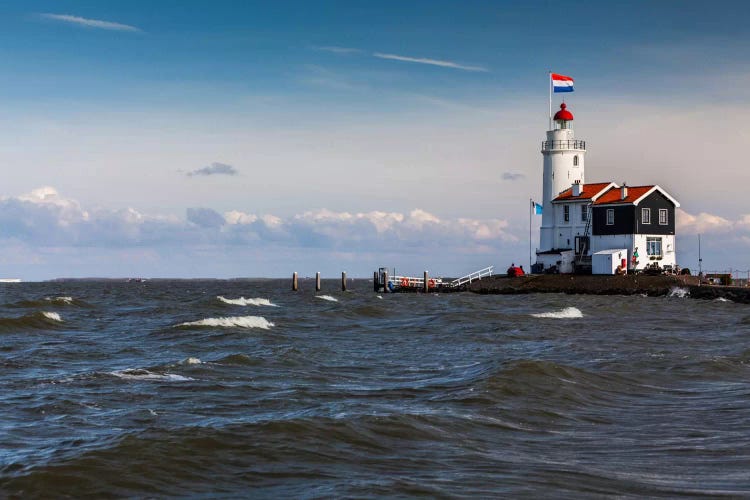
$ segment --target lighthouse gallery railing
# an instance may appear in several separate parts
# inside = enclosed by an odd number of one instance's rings
[[[585,150],[585,141],[581,140],[556,140],[552,141],[542,141],[542,150],[566,150],[564,149],[573,150]]]

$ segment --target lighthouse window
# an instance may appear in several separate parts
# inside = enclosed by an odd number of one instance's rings
[[[647,238],[647,255],[657,257],[662,255],[662,238]]]
[[[573,166],[578,166],[579,164],[578,154],[573,157]]]
[[[668,210],[666,209],[659,209],[659,224],[662,225],[667,225],[668,223]]]
[[[563,210],[564,208],[564,220],[565,222],[569,222],[570,218],[570,206],[568,205],[564,205]]]
[[[614,209],[607,209],[606,214],[606,225],[614,225]]]
[[[651,223],[650,216],[650,208],[642,208],[642,223],[645,224],[649,224]]]

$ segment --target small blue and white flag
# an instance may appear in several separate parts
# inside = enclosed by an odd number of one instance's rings
[[[532,208],[535,214],[538,215],[542,215],[543,213],[543,209],[542,205],[539,204],[532,201],[531,202]]]

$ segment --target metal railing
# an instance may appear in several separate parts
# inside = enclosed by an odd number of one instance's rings
[[[478,280],[484,277],[492,276],[494,268],[494,266],[490,266],[462,277],[452,281],[449,284],[450,287],[458,287],[466,283],[470,283],[474,280]]]
[[[586,150],[585,141],[581,140],[554,140],[552,141],[542,141],[542,151],[555,150]]]
[[[405,288],[416,288],[420,289],[423,288],[424,282],[424,277],[416,277],[400,276],[396,275],[396,276],[389,277],[389,281],[393,283],[393,286]],[[442,278],[428,278],[428,283],[430,288],[439,286],[443,284]]]

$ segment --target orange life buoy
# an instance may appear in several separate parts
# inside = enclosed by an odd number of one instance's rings
[[[429,279],[428,284],[428,288],[434,288],[435,286],[435,280],[433,279]]]
[[[404,277],[402,278],[401,279],[401,286],[406,287],[410,286],[409,285],[409,281],[408,278]]]

